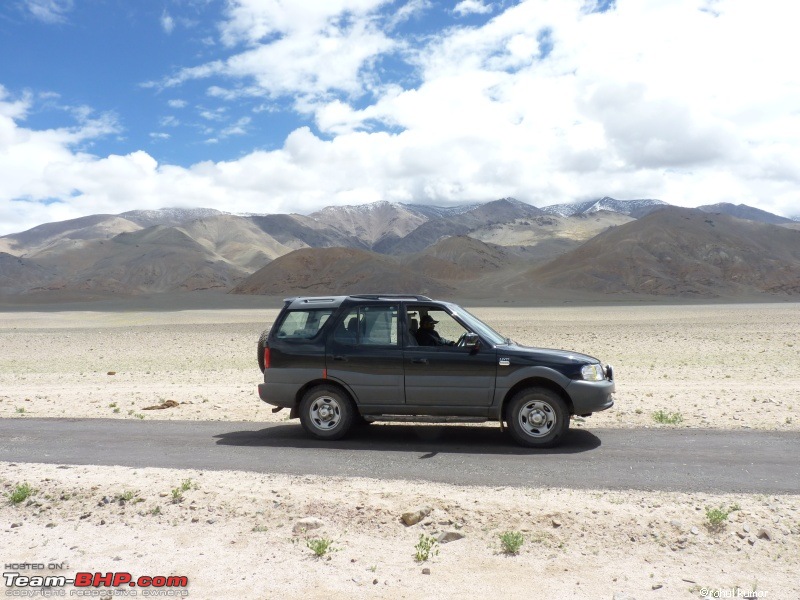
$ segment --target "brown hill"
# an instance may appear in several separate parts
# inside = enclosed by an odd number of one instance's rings
[[[44,224],[23,232],[1,237],[0,242],[5,250],[10,253],[19,256],[29,256],[46,249],[66,249],[76,246],[76,242],[99,239],[109,239],[123,232],[138,231],[142,227],[126,219],[113,215],[100,214],[64,221]]]
[[[293,249],[283,245],[246,218],[230,215],[219,215],[186,223],[178,229],[184,232],[210,252],[217,254],[233,264],[249,272],[253,272],[278,257],[290,253]]]
[[[419,253],[402,258],[402,262],[416,272],[437,280],[454,281],[474,280],[490,273],[502,271],[520,259],[503,247],[484,243],[467,236],[453,236],[442,240]]]
[[[422,294],[445,295],[452,291],[450,287],[424,275],[420,275],[392,258],[368,251],[350,248],[334,248],[316,249],[308,248],[295,251],[276,259],[237,285],[230,293],[264,295],[378,293],[407,293],[411,290]]]
[[[635,218],[619,213],[602,210],[589,213],[581,213],[571,216],[564,216],[549,214],[517,219],[510,222],[481,227],[470,232],[470,237],[489,243],[503,246],[520,248],[524,256],[532,260],[543,260],[552,259],[568,251],[578,247],[584,242],[607,229],[633,221]]]
[[[159,225],[170,227],[175,227],[190,221],[228,214],[215,209],[198,207],[199,208],[193,208],[168,207],[154,210],[134,210],[120,213],[119,216],[135,223],[142,228],[147,228]]]
[[[38,288],[44,288],[52,284],[59,286],[60,275],[56,269],[44,267],[33,261],[0,251],[0,296],[5,296],[22,293]]]
[[[65,281],[62,290],[107,292],[121,294],[218,289],[227,289],[243,278],[247,273],[209,251],[182,231],[169,227],[157,226],[130,233],[123,233],[109,240],[95,240],[83,243],[63,252],[42,251],[33,257],[42,266],[60,269]]]
[[[717,214],[725,214],[742,219],[749,220],[778,225],[792,223],[791,219],[784,217],[743,204],[735,205],[731,203],[718,203],[711,205],[704,205],[697,208],[706,212]]]
[[[378,201],[367,205],[327,207],[309,215],[315,221],[344,235],[361,240],[370,248],[385,240],[396,240],[404,237],[420,225],[428,220],[423,214],[411,210],[402,204],[383,201]]]
[[[260,229],[280,243],[291,249],[299,249],[307,247],[325,248],[334,247],[350,247],[367,248],[368,246],[365,242],[344,232],[328,227],[323,223],[308,216],[293,214],[275,214],[271,215],[257,215],[246,217]]]
[[[510,198],[506,198],[480,205],[468,211],[427,221],[402,238],[395,240],[387,238],[374,246],[375,250],[387,254],[409,254],[419,252],[447,237],[467,235],[478,229],[514,222],[515,220],[535,218],[544,214],[541,210],[531,205]]]
[[[312,215],[234,216],[207,209],[168,209],[95,216],[48,224],[0,238],[0,271],[0,296],[28,293],[33,290],[101,296],[211,289],[228,290],[241,283],[236,292],[281,295],[296,293],[410,292],[486,299],[564,297],[564,289],[586,292],[582,297],[632,293],[684,297],[742,297],[755,294],[800,294],[800,232],[793,230],[797,223],[783,223],[781,227],[687,209],[667,208],[636,220],[595,203],[590,211],[570,216],[551,214],[510,198],[481,205],[447,209],[380,202],[360,207],[329,208]],[[146,227],[142,225],[156,221],[181,224]]]
[[[532,283],[560,288],[609,293],[639,293],[664,296],[701,297],[733,296],[751,293],[800,294],[800,232],[772,225],[737,219],[726,215],[712,215],[698,210],[674,208],[664,208],[633,222],[612,229],[590,240],[580,247],[546,264],[528,271],[521,286]]]

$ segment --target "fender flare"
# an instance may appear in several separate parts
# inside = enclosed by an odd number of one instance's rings
[[[551,368],[540,366],[532,366],[518,369],[506,379],[497,378],[496,394],[503,393],[502,397],[497,400],[497,414],[493,416],[503,424],[506,404],[518,391],[527,387],[543,387],[557,393],[564,399],[571,414],[575,413],[573,403],[567,389],[572,380]]]

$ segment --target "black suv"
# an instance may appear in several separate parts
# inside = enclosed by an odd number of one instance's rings
[[[429,421],[434,420],[497,420],[506,425],[517,442],[529,447],[552,447],[559,443],[568,429],[571,414],[585,416],[612,407],[615,388],[612,369],[589,356],[567,351],[523,347],[503,336],[458,305],[415,295],[369,295],[288,298],[272,328],[262,334],[258,344],[258,360],[265,382],[257,387],[261,400],[280,408],[290,408],[290,418],[299,417],[304,430],[318,438],[332,440],[342,438],[355,424],[381,420]]]

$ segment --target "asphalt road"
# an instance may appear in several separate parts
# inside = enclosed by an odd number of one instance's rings
[[[322,442],[307,438],[297,421],[274,424],[240,422],[142,421],[92,419],[0,419],[0,462],[33,463],[234,470],[301,475],[351,476],[387,479],[422,480],[464,485],[532,487],[559,487],[579,489],[623,489],[772,494],[800,494],[800,433],[782,432],[670,429],[572,429],[561,448],[543,451],[520,448],[496,428],[455,425],[422,425],[374,424],[339,442]]]

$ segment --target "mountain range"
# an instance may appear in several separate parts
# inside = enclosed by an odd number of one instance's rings
[[[86,298],[191,291],[211,291],[274,296],[358,292],[416,292],[446,297],[473,298],[589,295],[639,295],[692,298],[738,297],[757,295],[792,296],[800,293],[800,233],[797,222],[744,205],[718,204],[683,210],[656,199],[620,200],[606,197],[596,200],[538,208],[511,198],[452,207],[383,202],[357,206],[328,207],[311,214],[235,215],[212,209],[170,209],[94,215],[35,227],[27,231],[0,237],[0,298]]]

